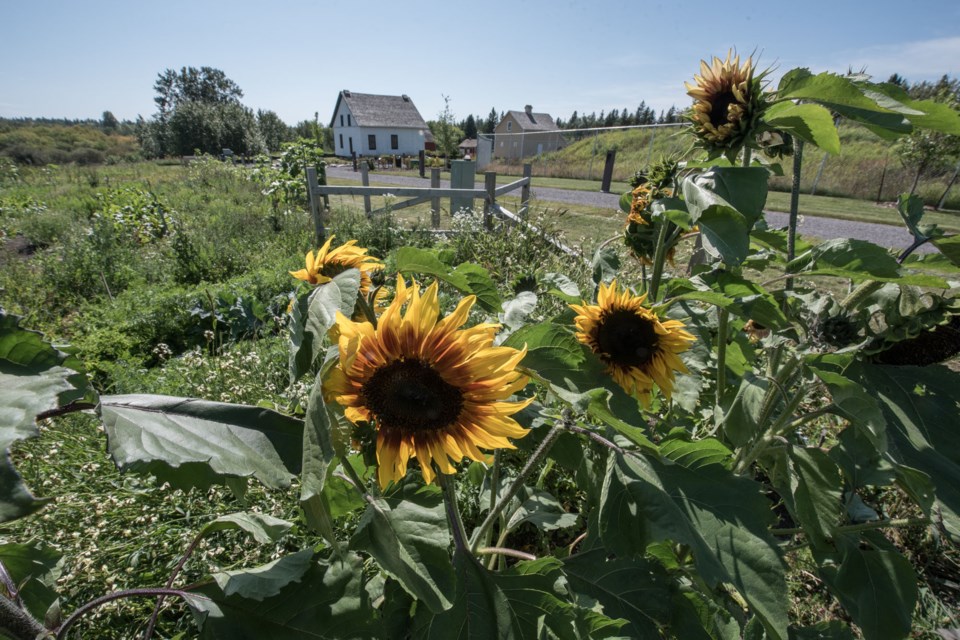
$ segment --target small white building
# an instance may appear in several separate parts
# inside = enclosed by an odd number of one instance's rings
[[[430,139],[428,126],[411,100],[407,95],[396,96],[364,94],[344,90],[339,93],[330,126],[333,130],[334,154],[340,157],[350,157],[355,153],[359,156],[404,155],[417,156],[425,147],[425,143]]]

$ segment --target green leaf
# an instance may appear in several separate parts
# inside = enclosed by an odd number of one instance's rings
[[[943,417],[960,415],[960,375],[946,367],[937,365],[925,367],[872,365],[864,363],[856,363],[845,371],[879,400],[888,425],[888,436],[891,446],[890,456],[895,461],[928,475],[936,488],[936,507],[941,511],[945,529],[955,541],[960,540],[960,431],[955,428],[953,422]]]
[[[683,194],[693,222],[698,223],[704,212],[712,207],[731,208],[742,216],[745,222],[744,226],[748,232],[762,215],[767,196],[768,169],[758,167],[714,167],[709,170],[684,180],[682,186]]]
[[[300,472],[303,422],[264,408],[165,396],[140,394],[101,397],[100,412],[108,440],[108,450],[117,464],[124,469],[152,475],[177,487],[207,487],[228,477],[254,477],[271,489],[289,487],[291,475]]]
[[[211,576],[226,598],[236,594],[243,598],[261,601],[277,595],[290,583],[300,581],[305,573],[310,569],[313,562],[314,550],[305,549],[255,568],[216,572]]]
[[[317,286],[308,293],[299,297],[293,306],[288,334],[291,352],[289,361],[291,382],[295,382],[311,368],[324,350],[324,338],[336,319],[336,312],[339,311],[349,318],[353,314],[360,285],[360,271],[356,269],[349,269],[334,277],[331,281]]]
[[[336,547],[338,543],[333,521],[334,517],[325,488],[332,464],[337,454],[347,452],[343,434],[336,433],[336,419],[331,416],[323,397],[322,386],[326,371],[320,371],[310,392],[303,434],[303,453],[300,501],[307,524],[321,534],[327,542]]]
[[[527,352],[522,364],[535,370],[542,375],[551,378],[556,375],[562,380],[563,376],[578,369],[585,359],[581,345],[570,331],[552,321],[526,326],[511,334],[503,344],[521,350],[526,344]]]
[[[600,508],[600,533],[606,546],[617,555],[642,555],[650,542],[670,540],[690,546],[700,574],[711,587],[723,582],[733,584],[763,622],[769,636],[782,640],[786,638],[788,600],[785,579],[785,566],[775,542],[768,532],[771,516],[768,502],[761,492],[761,487],[752,480],[734,475],[719,465],[703,466],[694,470],[675,464],[669,465],[641,456],[619,457],[611,455]]]
[[[527,317],[535,310],[537,303],[537,297],[535,293],[528,291],[521,291],[517,296],[511,299],[507,300],[503,304],[503,312],[500,316],[500,321],[511,329],[515,330],[523,326],[526,322]]]
[[[578,304],[582,302],[579,286],[567,276],[563,274],[550,272],[545,274],[540,280],[540,284],[548,288],[548,293],[557,297],[569,303]]]
[[[834,405],[839,409],[840,413],[868,438],[878,452],[886,451],[886,434],[887,424],[877,398],[861,385],[845,376],[814,366],[810,366],[813,372],[828,388]]]
[[[907,637],[912,627],[912,614],[917,598],[917,577],[909,561],[894,549],[862,549],[856,540],[841,540],[840,554],[833,557],[818,557],[820,576],[840,602],[863,633],[865,640],[897,640]]]
[[[796,104],[792,102],[781,102],[769,108],[764,119],[766,124],[776,129],[784,131],[822,149],[827,152],[835,155],[840,153],[840,139],[832,116],[828,110],[818,104]]]
[[[933,243],[946,258],[955,266],[960,267],[960,235],[953,235],[948,237],[934,238]]]
[[[398,273],[417,273],[431,276],[444,281],[453,286],[463,293],[476,295],[479,304],[492,313],[500,311],[502,303],[495,285],[486,270],[475,264],[464,263],[453,269],[439,258],[437,252],[411,247],[402,247],[395,254]]]
[[[414,622],[414,637],[425,640],[470,640],[477,638],[504,640],[525,636],[516,628],[513,612],[502,590],[498,587],[490,573],[469,553],[458,549],[454,555],[454,565],[456,569],[455,596],[451,607],[445,611],[418,608]]]
[[[487,270],[480,266],[472,263],[462,263],[453,270],[452,275],[456,277],[462,277],[466,282],[468,286],[467,290],[460,289],[465,293],[476,295],[478,303],[487,311],[495,313],[500,311],[503,303],[496,286]]]
[[[289,577],[290,581],[275,594],[260,601],[242,597],[238,592],[228,596],[218,584],[205,585],[187,599],[196,620],[201,626],[201,638],[205,640],[261,640],[265,638],[329,639],[338,638],[366,638],[378,636],[375,614],[363,585],[363,561],[353,553],[332,559],[313,561],[299,577],[293,578],[300,566],[287,566],[277,578]],[[296,555],[296,563],[302,562],[302,555],[307,551]]]
[[[407,591],[435,613],[450,607],[453,602],[451,598],[455,591],[455,575],[449,556],[450,534],[440,491],[435,487],[403,483],[390,495],[372,500],[360,520],[350,542],[350,548],[365,551],[374,557],[386,572],[401,583]]]
[[[577,514],[566,512],[555,497],[545,491],[537,491],[524,487],[518,497],[521,503],[519,507],[510,517],[506,525],[506,530],[512,531],[522,524],[527,523],[534,525],[540,531],[550,531],[574,526],[578,520]]]
[[[537,640],[542,637],[542,629],[547,628],[558,640],[578,640],[582,638],[598,639],[619,636],[618,630],[625,624],[626,620],[614,620],[602,614],[569,602],[570,592],[566,576],[561,571],[562,563],[554,558],[544,558],[539,560],[519,563],[500,573],[492,574],[493,580],[508,601],[513,616],[518,638]]]
[[[665,571],[657,562],[642,558],[611,558],[608,552],[602,549],[572,556],[564,562],[563,568],[574,591],[598,601],[603,607],[603,613],[610,618],[627,620],[628,624],[620,630],[622,636],[638,640],[658,640],[663,637],[660,630],[670,619],[672,582]]]
[[[35,618],[42,620],[48,610],[57,599],[58,595],[54,589],[60,576],[63,559],[58,551],[42,543],[7,543],[0,545],[0,562],[9,574],[12,580],[18,587],[20,595],[27,609]],[[5,588],[2,593],[7,594]]]
[[[902,114],[883,107],[866,95],[864,90],[851,80],[829,72],[813,75],[806,69],[794,69],[783,77],[778,88],[777,96],[778,100],[794,99],[816,102],[850,120],[862,123],[875,133],[886,139],[893,139],[912,130],[912,126]],[[878,85],[869,85],[874,88]]]
[[[840,620],[832,620],[818,623],[815,625],[803,627],[791,627],[789,630],[789,640],[857,640],[857,636],[848,624]]]
[[[741,447],[755,438],[761,430],[767,428],[767,424],[760,424],[761,412],[766,396],[772,383],[765,377],[756,376],[752,371],[746,371],[743,376],[737,393],[730,407],[725,413],[723,428],[724,436],[736,447]]]
[[[814,540],[823,543],[832,538],[835,527],[839,524],[842,511],[842,485],[839,471],[836,464],[823,451],[813,448],[789,447],[786,457],[788,463],[786,471],[796,520]]]
[[[899,86],[887,83],[872,85],[878,92],[900,103],[911,111],[908,115],[909,120],[914,126],[953,135],[960,135],[960,113],[951,104],[929,100],[914,100]]]
[[[9,451],[3,451],[0,458],[0,522],[7,522],[21,518],[36,512],[53,499],[51,498],[35,498],[14,465],[10,457]]]
[[[904,273],[889,250],[866,241],[847,238],[838,238],[824,242],[799,256],[787,265],[787,272],[804,275],[831,275],[860,281],[868,279],[883,281],[895,281],[901,284],[946,288],[950,287],[942,278],[933,275]]]
[[[790,324],[775,298],[761,286],[735,273],[723,269],[700,274],[691,280],[691,284],[700,288],[708,288],[722,294],[729,302],[717,305],[744,319],[751,319],[767,328],[778,329],[787,328]]]
[[[621,265],[616,249],[611,246],[601,246],[594,254],[590,266],[592,270],[592,278],[595,283],[607,283],[616,277]]]
[[[750,223],[747,218],[731,207],[718,205],[713,205],[701,211],[697,223],[700,229],[704,247],[713,256],[722,259],[728,266],[736,266],[741,264],[748,254],[749,246]]]
[[[720,441],[709,437],[698,440],[686,440],[686,430],[682,430],[679,438],[672,434],[660,443],[660,453],[665,457],[689,469],[695,470],[705,466],[720,465],[729,469],[733,460],[733,453]]]
[[[895,465],[887,460],[863,431],[852,425],[839,433],[838,442],[829,452],[831,458],[842,471],[846,482],[852,491],[871,485],[886,486],[893,484],[895,477]]]
[[[203,527],[198,535],[206,536],[218,531],[231,530],[242,530],[249,534],[259,543],[264,544],[276,542],[290,531],[293,525],[289,522],[269,515],[252,512],[239,512],[218,517],[214,520],[209,522]]]

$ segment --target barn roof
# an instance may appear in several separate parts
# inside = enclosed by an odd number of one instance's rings
[[[341,101],[346,101],[356,125],[363,127],[385,127],[426,129],[427,125],[408,95],[395,96],[359,93],[343,90],[338,96],[330,126],[334,126],[334,122]]]

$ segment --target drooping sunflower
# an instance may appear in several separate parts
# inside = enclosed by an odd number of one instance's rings
[[[340,362],[324,384],[324,396],[345,406],[345,416],[354,423],[369,422],[376,428],[376,452],[379,484],[384,487],[405,475],[410,458],[417,457],[426,483],[434,480],[433,462],[443,474],[454,474],[452,463],[467,457],[480,462],[487,459],[479,449],[515,448],[507,438],[521,438],[529,432],[510,417],[533,401],[504,401],[527,384],[528,379],[515,369],[527,351],[492,345],[498,324],[481,324],[462,330],[476,296],[465,297],[451,314],[440,319],[436,282],[421,293],[415,280],[409,287],[398,277],[395,299],[380,317],[376,328],[369,322],[355,322],[338,313]]]
[[[608,285],[600,284],[597,304],[569,305],[577,314],[575,321],[578,340],[589,347],[605,365],[608,373],[626,392],[638,398],[645,406],[649,406],[653,385],[658,386],[668,400],[672,394],[675,371],[687,373],[687,369],[678,354],[686,350],[695,338],[685,330],[682,322],[675,320],[661,320],[657,314],[643,305],[646,295],[636,296],[626,288],[619,290],[615,280]]]
[[[718,153],[725,151],[735,154],[749,139],[754,132],[766,105],[762,79],[767,72],[756,74],[750,57],[741,65],[739,55],[734,57],[731,50],[724,61],[715,56],[710,64],[701,59],[700,74],[694,76],[695,84],[685,83],[687,93],[696,100],[688,117],[693,124],[694,133],[705,147]]]
[[[360,270],[361,277],[360,288],[360,295],[366,296],[372,285],[371,274],[375,271],[383,269],[383,265],[374,257],[366,254],[368,249],[356,246],[356,240],[351,240],[340,246],[331,250],[330,246],[335,236],[331,235],[329,239],[316,252],[308,251],[305,257],[305,269],[289,272],[294,277],[314,285],[327,283],[337,275],[350,268],[356,268]]]

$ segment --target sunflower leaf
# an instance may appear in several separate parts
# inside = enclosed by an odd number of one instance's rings
[[[758,167],[714,167],[707,171],[685,179],[682,184],[683,194],[693,222],[698,224],[703,213],[712,207],[730,208],[741,215],[744,219],[745,226],[748,232],[762,215],[767,196],[768,169]]]
[[[296,301],[291,312],[291,319],[288,334],[291,349],[290,358],[290,370],[291,382],[298,380],[311,368],[325,349],[324,338],[335,322],[338,311],[349,318],[353,314],[360,285],[361,275],[359,269],[351,268],[337,275],[329,282],[319,285]]]
[[[769,505],[758,483],[735,475],[716,463],[690,470],[678,464],[667,464],[638,455],[621,456],[611,453],[599,513],[600,533],[605,546],[621,557],[641,557],[651,542],[670,540],[690,546],[699,573],[710,586],[723,582],[734,585],[762,621],[768,637],[786,640],[788,597],[785,580],[785,565],[768,530],[771,520]]]
[[[482,307],[491,312],[500,312],[502,303],[495,285],[486,269],[475,264],[463,263],[453,269],[440,259],[438,252],[412,247],[401,247],[395,254],[397,272],[405,273],[415,273],[432,276],[446,282],[465,294],[474,294]]]
[[[300,420],[258,407],[156,395],[140,395],[101,396],[100,413],[108,441],[108,451],[120,468],[151,475],[178,487],[207,487],[228,477],[254,477],[270,488],[289,487],[291,474],[300,472],[303,424]]]
[[[207,640],[253,640],[265,638],[337,638],[378,637],[376,617],[363,583],[362,559],[350,553],[330,560],[310,560],[308,550],[288,557],[283,564],[276,563],[221,578],[222,586],[214,583],[203,586],[186,599],[201,630],[200,638]]]
[[[774,128],[788,133],[818,147],[831,154],[835,155],[840,153],[840,139],[831,114],[826,108],[816,104],[796,104],[792,102],[781,102],[770,107],[765,118],[766,124]]]
[[[249,534],[259,543],[266,544],[277,541],[289,532],[293,526],[290,522],[267,515],[253,512],[239,512],[218,517],[214,520],[207,523],[201,530],[199,534],[205,536],[218,531],[231,530],[241,530]]]
[[[749,226],[747,218],[729,206],[713,205],[701,211],[697,222],[702,235],[704,247],[710,254],[722,260],[728,265],[735,266],[740,265],[746,257],[749,250]]]
[[[18,585],[19,593],[28,611],[36,618],[42,620],[49,607],[57,600],[57,594],[54,589],[61,572],[63,557],[50,546],[39,543],[7,543],[0,545],[0,563],[7,571],[14,584]]]
[[[376,559],[384,571],[401,583],[405,589],[433,612],[438,613],[452,605],[456,579],[449,555],[450,534],[440,492],[434,487],[403,483],[391,494],[371,501],[361,518],[350,541],[350,548],[365,551]]]

